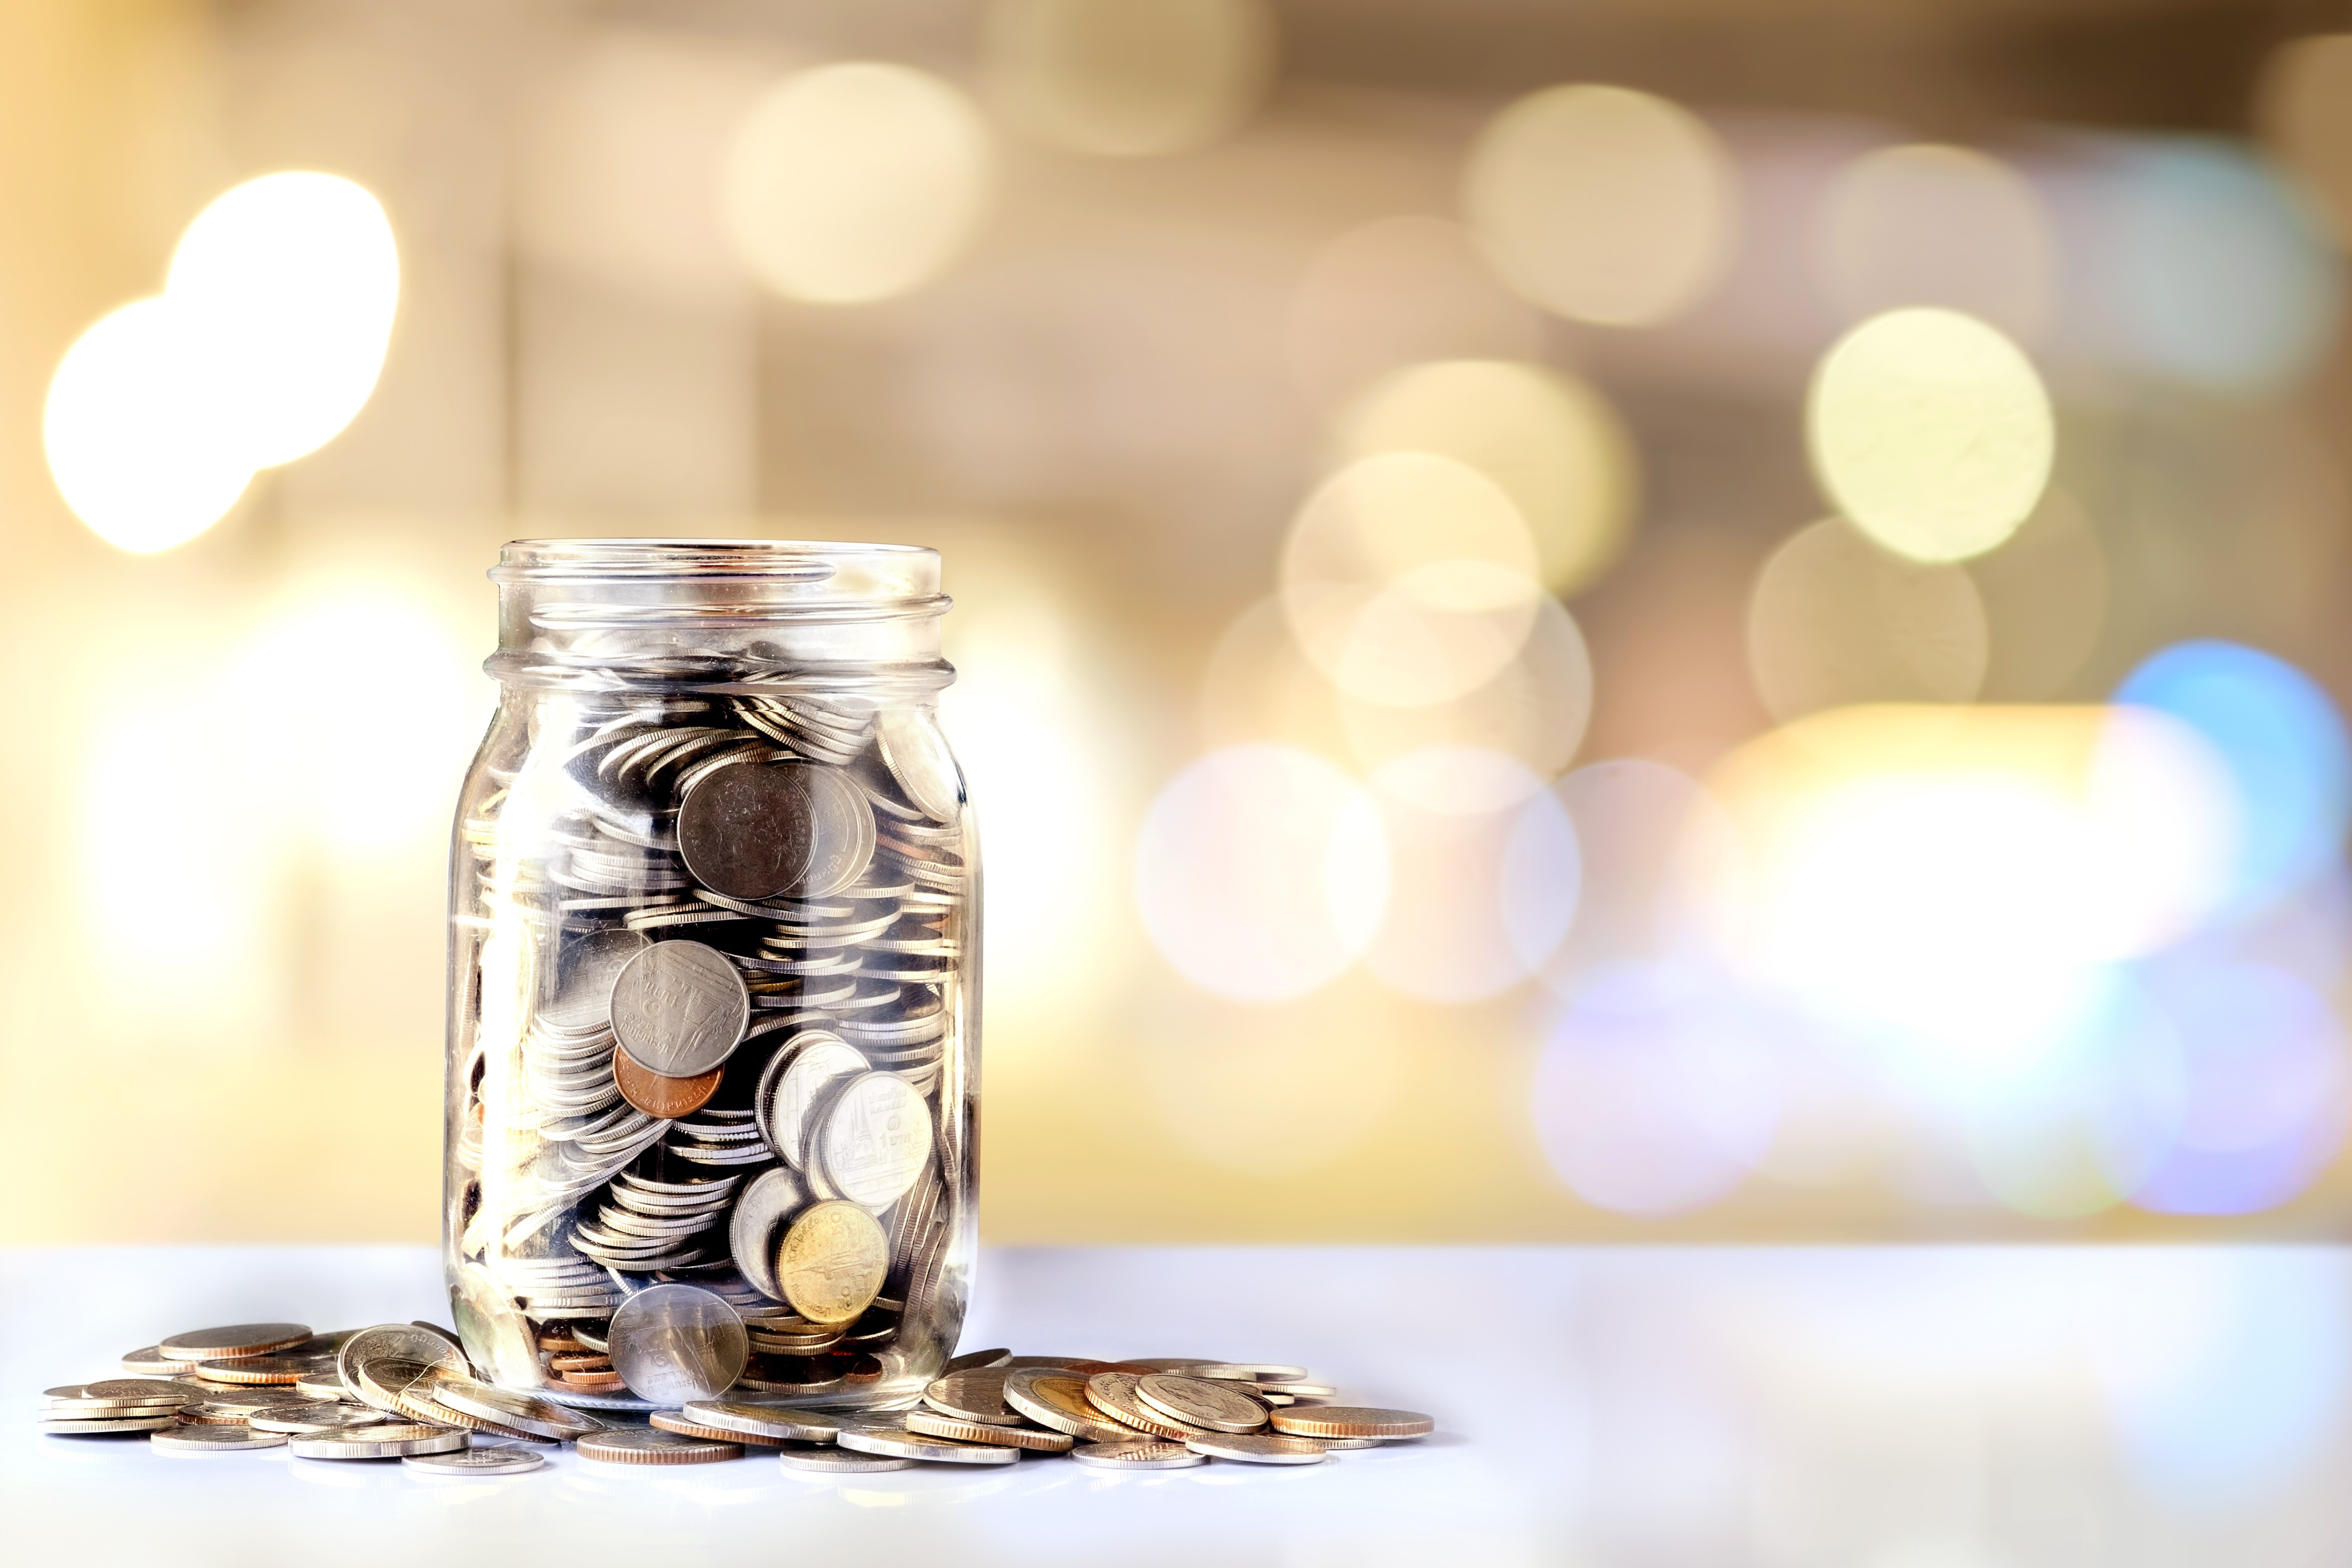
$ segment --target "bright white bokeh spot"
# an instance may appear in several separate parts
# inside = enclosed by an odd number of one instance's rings
[[[1365,954],[1365,967],[1391,988],[1419,1000],[1448,1004],[1470,1003],[1496,995],[1524,980],[1549,957],[1574,918],[1580,879],[1580,857],[1574,826],[1556,798],[1516,759],[1471,748],[1449,747],[1409,753],[1382,765],[1371,778],[1391,848],[1392,882],[1387,917]]]
[[[163,299],[150,299],[122,308],[97,322],[67,352],[51,380],[42,430],[50,473],[68,507],[99,535],[122,550],[143,553],[166,549],[201,533],[231,509],[251,478],[252,465],[242,454],[215,385],[206,346],[190,329],[185,316]]]
[[[727,229],[742,262],[761,282],[785,298],[826,304],[868,302],[906,293],[934,279],[961,254],[979,225],[989,198],[992,160],[986,128],[962,92],[925,72],[888,64],[850,63],[821,67],[792,77],[766,93],[740,127],[723,171],[721,198]]]
[[[173,257],[165,295],[200,340],[216,395],[230,408],[241,457],[254,468],[287,463],[324,445],[349,424],[372,395],[384,362],[400,293],[400,258],[390,222],[376,197],[347,178],[310,172],[285,172],[246,182],[215,199],[190,224]]]
[[[1013,123],[1050,146],[1100,156],[1165,155],[1216,142],[1244,122],[1260,103],[1272,78],[1277,34],[1262,0],[995,0],[983,34],[983,66],[992,100]]]
[[[1268,1003],[1303,996],[1331,983],[1350,965],[1380,926],[1389,902],[1391,858],[1379,812],[1363,790],[1336,766],[1297,747],[1260,742],[1226,748],[1192,763],[1162,790],[1146,816],[1136,850],[1136,891],[1144,924],[1157,948],[1181,974],[1206,990],[1234,1000]]]
[[[1488,122],[1470,153],[1462,185],[1465,212],[1499,272],[1527,298],[1563,317],[1622,327],[1655,324],[1683,313],[1713,289],[1728,263],[1737,238],[1736,193],[1731,163],[1717,135],[1697,117],[1668,100],[1622,88],[1579,84],[1549,89],[1511,104]]]
[[[2054,416],[2046,392],[2031,362],[2000,332],[1974,318],[1944,309],[1913,308],[1886,312],[1852,330],[1825,353],[1812,379],[1807,409],[1808,441],[1817,478],[1842,513],[1885,548],[1920,562],[1952,562],[1980,554],[2006,541],[2033,510],[2048,481],[2055,454]]]

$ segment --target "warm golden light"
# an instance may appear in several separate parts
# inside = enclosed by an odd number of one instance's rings
[[[1527,298],[1567,318],[1615,326],[1645,326],[1670,320],[1695,305],[1718,281],[1735,246],[1737,224],[1732,168],[1717,136],[1696,115],[1663,99],[1622,88],[1579,84],[1550,89],[1513,103],[1487,124],[1472,151],[1464,178],[1465,211],[1497,268]]]
[[[1887,549],[1922,562],[1958,561],[1992,550],[2014,532],[2041,499],[2055,456],[2054,417],[2046,391],[2028,358],[1997,331],[1974,318],[1940,308],[1894,310],[1861,324],[1832,346],[1813,374],[1807,411],[1809,444],[1817,478],[1843,513]]]
[[[181,543],[207,529],[230,509],[250,479],[253,465],[246,459],[228,418],[231,411],[215,394],[215,364],[184,313],[160,297],[128,305],[97,322],[67,352],[51,380],[42,430],[49,469],[59,491],[77,516],[109,542],[132,552],[153,552]]]
[[[2056,253],[2046,214],[2030,184],[2008,163],[1973,149],[1933,143],[1885,147],[1864,154],[1840,172],[1822,205],[1815,244],[1825,291],[1845,319],[1855,320],[1903,306],[1944,306],[1976,315],[2014,335],[2032,339],[2045,323],[2054,283]]]
[[[1349,230],[1328,242],[1313,258],[1291,298],[1284,342],[1292,374],[1305,396],[1320,406],[1354,393],[1384,373],[1419,363],[1462,359],[1523,361],[1538,358],[1543,347],[1544,321],[1538,310],[1501,284],[1468,231],[1458,223],[1422,214],[1384,218]]]
[[[1495,482],[1513,501],[1538,552],[1537,576],[1553,593],[1570,596],[1597,580],[1614,561],[1626,542],[1639,495],[1634,448],[1615,411],[1603,395],[1580,379],[1546,366],[1495,361],[1452,361],[1409,366],[1378,381],[1349,406],[1342,421],[1341,445],[1351,458],[1400,450],[1436,454],[1465,465]]]
[[[2352,248],[2352,32],[2294,39],[2278,49],[2265,68],[2255,110],[2268,141],[2318,197],[2338,248]]]
[[[851,63],[818,68],[790,78],[765,95],[742,121],[723,171],[721,196],[726,227],[742,262],[762,284],[787,298],[828,305],[866,302],[906,293],[932,280],[961,252],[980,223],[989,196],[992,158],[985,127],[962,93],[933,76],[893,64]]]
[[[1229,133],[1254,111],[1271,80],[1276,47],[1276,26],[1259,0],[998,0],[990,12],[983,42],[985,68],[992,96],[1008,119],[1044,142],[1075,152],[1105,156],[1163,155],[1205,145]]]
[[[1784,721],[1826,708],[1867,702],[1932,700],[1964,703],[1978,695],[1986,672],[1989,647],[1985,610],[1968,571],[1955,565],[1920,563],[1888,554],[1838,519],[1811,524],[1781,544],[1760,571],[1750,600],[1747,633],[1750,671],[1768,709]]]
[[[284,464],[320,447],[342,430],[366,404],[384,363],[400,292],[400,261],[392,228],[380,202],[347,178],[317,173],[287,171],[244,183],[217,198],[190,224],[173,257],[165,296],[186,318],[201,344],[215,395],[231,410],[241,454],[252,468]]]

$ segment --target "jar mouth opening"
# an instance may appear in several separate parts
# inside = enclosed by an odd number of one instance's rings
[[[916,545],[823,541],[618,537],[520,540],[508,542],[488,577],[496,584],[582,584],[670,581],[691,582],[734,581],[819,590],[817,596],[853,598],[869,603],[887,598],[929,598],[939,592],[938,552]]]

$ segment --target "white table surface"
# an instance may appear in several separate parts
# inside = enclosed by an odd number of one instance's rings
[[[492,1479],[426,1479],[393,1464],[295,1461],[282,1450],[173,1457],[139,1442],[44,1438],[29,1430],[40,1388],[112,1374],[120,1353],[186,1327],[287,1318],[328,1329],[447,1314],[433,1255],[419,1248],[22,1249],[0,1255],[0,1563],[474,1564],[1181,1564],[1187,1568],[1586,1564],[1990,1568],[2341,1563],[2352,1551],[2346,1385],[2352,1368],[2352,1255],[2330,1248],[2029,1249],[1013,1249],[986,1256],[966,1344],[1092,1356],[1197,1355],[1302,1362],[1362,1401],[1428,1410],[1441,1421],[1435,1438],[1293,1470],[1230,1465],[1128,1477],[1031,1459],[1006,1472],[914,1471],[839,1479],[784,1473],[772,1458],[689,1468],[628,1470],[556,1453],[541,1472]]]

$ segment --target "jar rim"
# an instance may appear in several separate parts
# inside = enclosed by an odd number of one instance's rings
[[[848,566],[895,565],[929,583],[909,582],[911,599],[936,595],[938,552],[926,546],[873,542],[764,539],[625,537],[531,538],[508,542],[488,577],[496,584],[637,581],[740,581],[816,586],[829,582]]]

